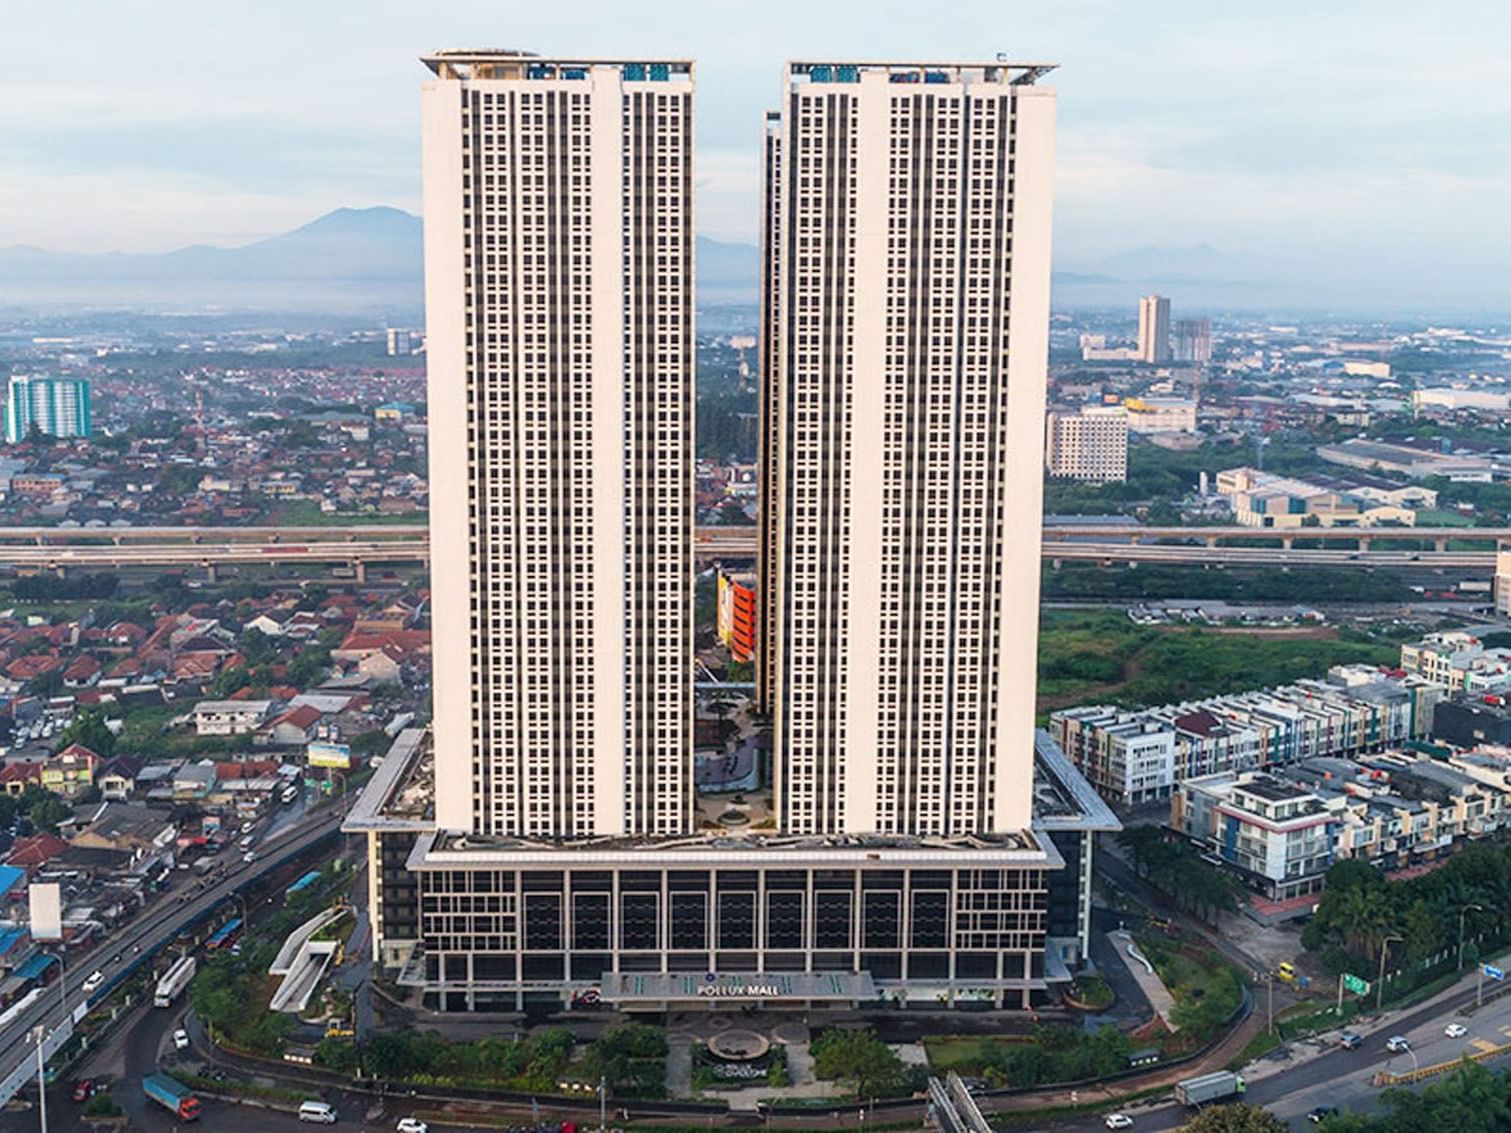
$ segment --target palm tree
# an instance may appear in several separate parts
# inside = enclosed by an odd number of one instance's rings
[[[1384,890],[1377,887],[1353,889],[1342,894],[1337,911],[1338,923],[1350,947],[1368,960],[1375,959],[1385,936],[1390,933],[1393,923],[1393,910]]]

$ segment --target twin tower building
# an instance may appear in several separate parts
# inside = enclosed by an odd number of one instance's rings
[[[411,758],[379,770],[348,826],[368,831],[375,856],[373,913],[384,956],[445,1009],[508,1009],[588,997],[634,1011],[741,1002],[771,1007],[975,1001],[1025,1007],[1056,978],[1049,892],[1067,859],[1036,817],[1035,673],[1055,105],[1041,66],[1004,62],[795,62],[784,70],[780,108],[766,115],[762,193],[758,702],[772,722],[770,778],[735,819],[701,803],[693,784],[695,289],[694,64],[677,60],[590,60],[491,50],[432,54],[423,102],[435,720]],[[403,811],[410,776],[434,774],[433,806]]]

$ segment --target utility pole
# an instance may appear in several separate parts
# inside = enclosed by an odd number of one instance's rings
[[[598,1087],[598,1093],[600,1116],[599,1133],[605,1133],[606,1129],[606,1094],[607,1088],[606,1075],[602,1075]]]
[[[1274,972],[1267,971],[1265,975],[1267,988],[1267,1028],[1271,1035],[1274,1035],[1273,987],[1274,981]]]
[[[1379,968],[1377,983],[1377,996],[1376,1013],[1378,1014],[1381,1009],[1383,997],[1383,984],[1386,958],[1390,941],[1404,942],[1404,937],[1392,934],[1382,938]]]
[[[1459,914],[1459,925],[1456,970],[1461,969],[1465,940],[1465,917],[1468,910],[1484,911],[1482,905],[1470,903],[1462,907]]]
[[[1338,979],[1337,998],[1335,1013],[1340,1017],[1342,1013],[1343,993],[1344,988],[1343,981],[1343,973],[1340,972]]]

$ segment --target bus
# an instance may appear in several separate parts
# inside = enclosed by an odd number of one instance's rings
[[[206,950],[215,950],[229,948],[241,934],[242,928],[242,920],[239,916],[227,922],[212,934],[205,944]]]

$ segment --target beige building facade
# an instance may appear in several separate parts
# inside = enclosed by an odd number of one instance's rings
[[[684,832],[691,822],[691,583],[693,355],[693,69],[689,62],[546,59],[509,52],[443,52],[425,59],[435,76],[422,93],[430,449],[437,818],[444,829],[499,835],[667,834]]]

